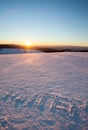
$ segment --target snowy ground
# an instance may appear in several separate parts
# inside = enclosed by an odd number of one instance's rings
[[[0,129],[3,130],[88,130],[88,53],[71,52],[65,52],[61,53],[40,53],[24,54],[4,55],[0,55]]]
[[[33,50],[21,49],[17,49],[7,48],[4,48],[0,49],[0,54],[16,54],[29,53],[40,53],[42,51],[37,50]]]

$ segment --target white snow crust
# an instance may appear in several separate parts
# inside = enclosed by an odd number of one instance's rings
[[[64,52],[60,53],[38,53],[24,54],[4,55],[0,55],[0,129],[3,130],[88,130],[88,53],[76,52]]]

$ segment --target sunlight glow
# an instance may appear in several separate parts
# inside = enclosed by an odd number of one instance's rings
[[[29,41],[27,41],[25,42],[26,46],[30,46],[31,44],[31,42]]]

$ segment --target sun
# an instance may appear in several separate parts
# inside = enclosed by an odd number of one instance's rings
[[[25,42],[26,46],[30,46],[31,44],[31,42],[29,41],[27,41]]]

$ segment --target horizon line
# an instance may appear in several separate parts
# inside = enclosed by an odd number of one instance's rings
[[[67,43],[63,42],[32,42],[31,40],[31,45],[29,46],[84,46],[88,47],[88,43],[84,43],[80,42],[81,43],[77,42],[65,42]],[[1,39],[0,44],[12,44],[19,45],[26,46],[26,41],[6,41],[2,40]]]

